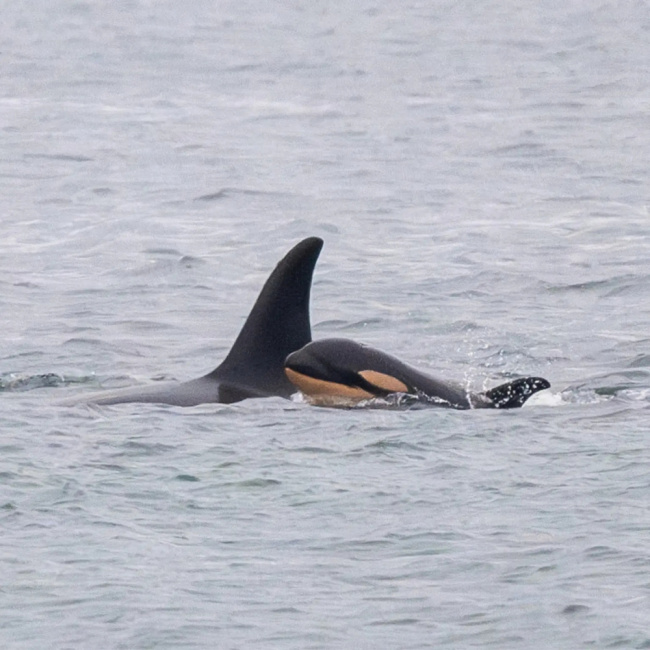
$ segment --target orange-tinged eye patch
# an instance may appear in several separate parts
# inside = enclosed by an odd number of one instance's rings
[[[404,383],[392,376],[372,370],[365,370],[357,373],[368,382],[384,391],[395,392],[408,393],[409,389]]]

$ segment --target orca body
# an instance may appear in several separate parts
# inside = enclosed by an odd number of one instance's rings
[[[314,268],[323,245],[321,238],[311,237],[300,242],[280,261],[267,280],[242,329],[225,359],[215,370],[204,376],[184,383],[168,382],[141,387],[134,387],[102,392],[65,400],[66,405],[83,403],[105,405],[133,402],[160,403],[181,406],[192,406],[204,403],[232,403],[248,398],[276,396],[288,398],[296,391],[284,372],[284,359],[292,352],[301,348],[311,341],[309,309],[311,284]]]
[[[311,404],[329,406],[353,406],[365,400],[403,396],[396,404],[412,404],[437,406],[458,409],[490,408],[505,409],[521,407],[530,396],[551,386],[546,379],[535,377],[521,378],[480,393],[470,393],[460,384],[440,380],[419,371],[383,352],[347,339],[327,339],[309,343],[301,349],[290,354],[285,361],[285,371],[289,379],[305,396]]]

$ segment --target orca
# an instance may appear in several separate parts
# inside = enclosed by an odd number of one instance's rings
[[[311,285],[314,268],[323,245],[322,238],[310,237],[295,245],[277,265],[267,280],[239,334],[228,354],[221,364],[205,376],[182,383],[171,382],[106,391],[64,400],[63,404],[71,405],[79,403],[105,405],[133,402],[159,403],[180,406],[192,406],[204,403],[232,403],[248,398],[276,396],[288,398],[296,391],[284,372],[284,359],[292,352],[301,348],[311,341],[311,331],[309,311]]]
[[[460,384],[436,379],[409,366],[391,355],[348,339],[325,339],[312,342],[300,349],[289,354],[285,362],[285,372],[290,380],[303,394],[308,402],[315,405],[349,407],[376,398],[388,399],[383,404],[400,406],[425,405],[462,409],[490,408],[503,409],[521,407],[531,395],[550,387],[550,383],[545,379],[538,377],[524,377],[498,386],[484,392],[470,393]]]

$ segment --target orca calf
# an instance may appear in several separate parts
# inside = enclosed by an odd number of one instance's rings
[[[184,383],[166,382],[143,387],[139,386],[79,396],[62,402],[67,405],[82,403],[104,405],[132,402],[160,403],[181,406],[192,406],[204,403],[233,403],[247,398],[277,396],[288,398],[296,391],[284,372],[284,359],[292,352],[301,348],[311,341],[309,309],[311,284],[314,268],[323,245],[321,238],[310,237],[297,244],[277,265],[267,280],[242,329],[225,359],[215,370],[204,376]]]
[[[305,396],[310,403],[325,406],[353,406],[365,400],[379,398],[403,397],[397,404],[409,404],[428,405],[460,409],[488,408],[505,409],[521,407],[532,394],[550,387],[550,382],[540,377],[521,378],[480,393],[470,393],[460,384],[440,380],[419,371],[383,352],[347,339],[326,339],[309,343],[301,349],[289,354],[285,362],[285,371],[289,379]]]

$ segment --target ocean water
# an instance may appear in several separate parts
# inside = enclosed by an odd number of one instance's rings
[[[650,10],[647,3],[388,2],[292,3],[121,0],[113,3],[57,1],[6,4],[0,26],[0,179],[0,520],[0,646],[7,648],[499,648],[650,648],[650,247],[649,182]],[[337,410],[277,399],[183,408],[143,404],[63,408],[56,401],[76,393],[171,378],[192,379],[213,369],[227,352],[270,270],[294,243],[311,234],[325,239],[312,290],[313,337],[343,336],[370,343],[424,370],[478,389],[529,373],[547,377],[553,386],[516,411]]]

